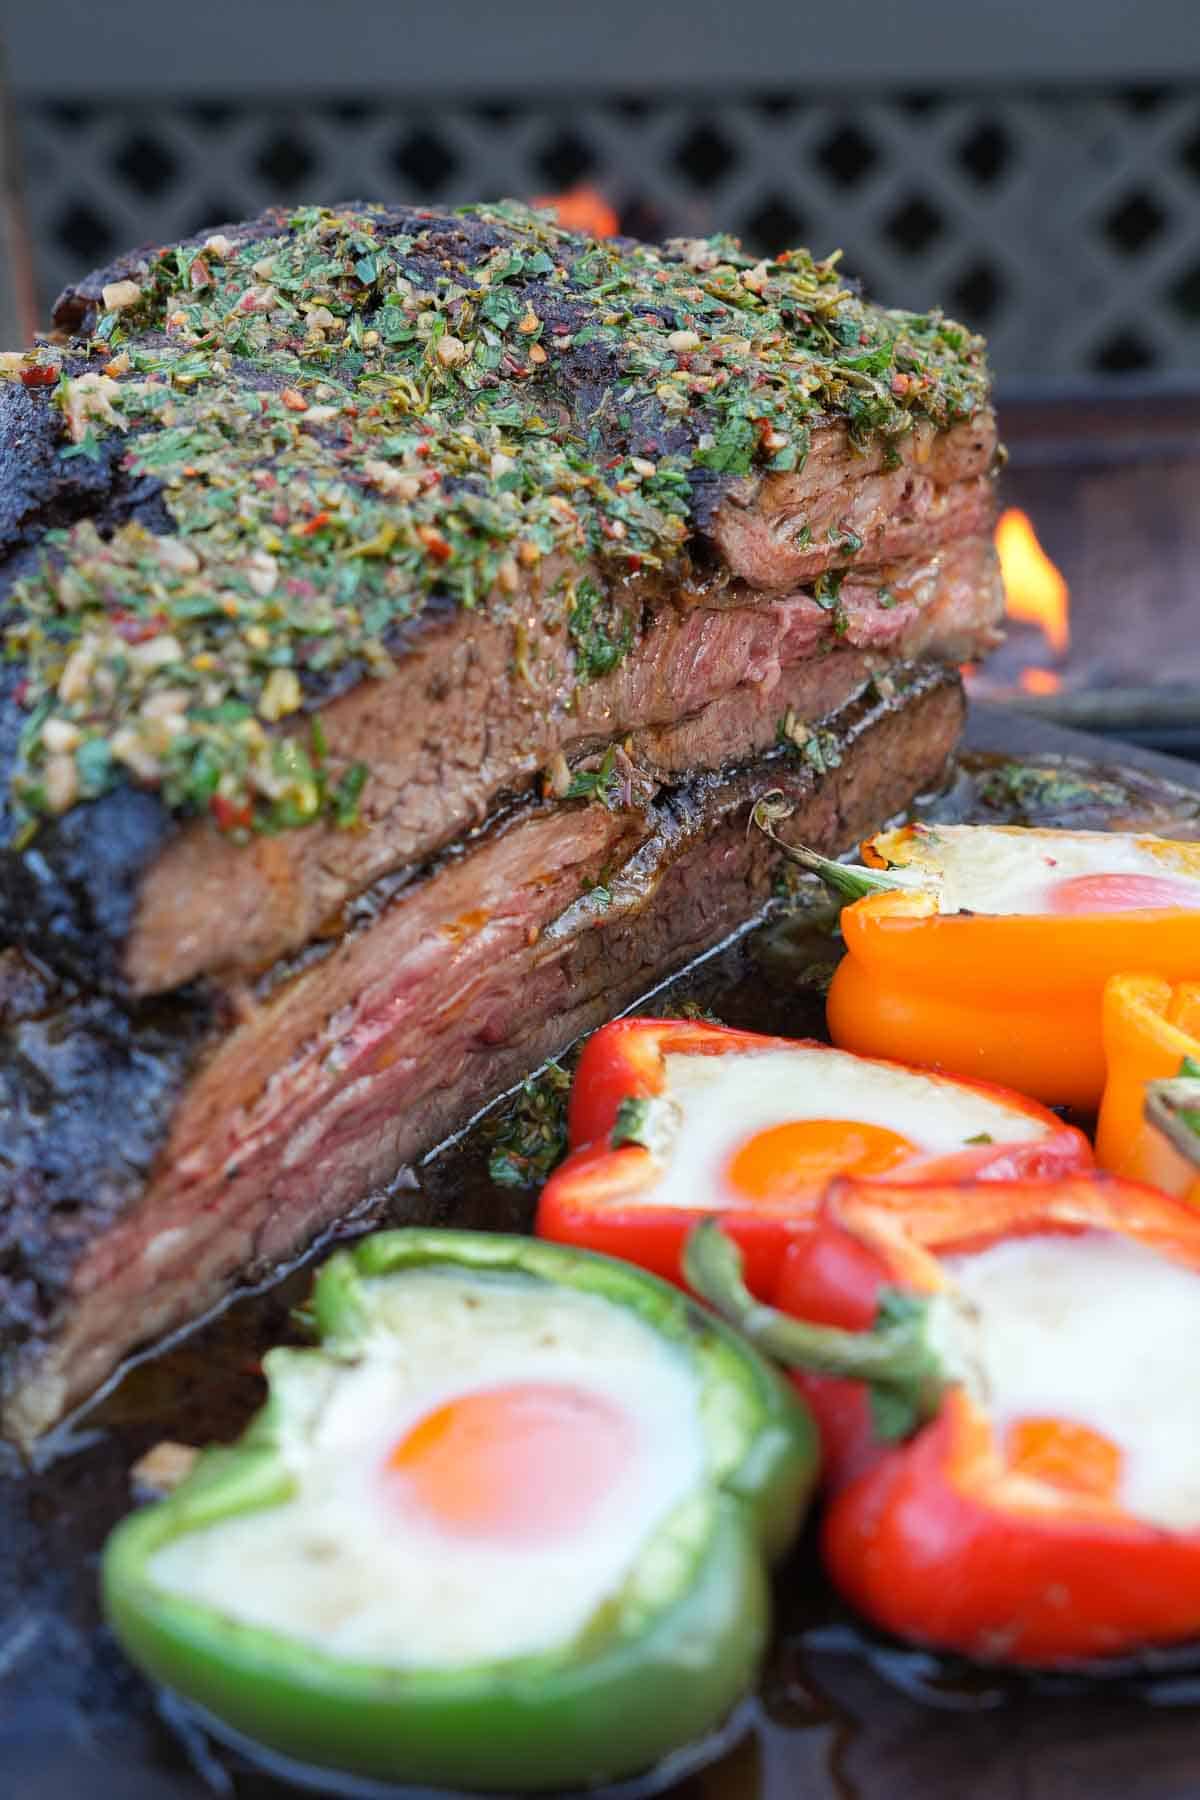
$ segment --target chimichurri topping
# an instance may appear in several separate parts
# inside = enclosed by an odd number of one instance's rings
[[[317,714],[335,682],[390,674],[403,628],[434,595],[513,619],[520,663],[530,619],[570,635],[580,682],[607,675],[628,652],[640,625],[626,584],[649,572],[683,572],[697,493],[716,478],[803,467],[813,423],[840,417],[856,444],[895,443],[921,419],[941,429],[976,412],[988,394],[982,342],[944,319],[868,306],[826,261],[799,250],[755,261],[727,237],[657,246],[583,238],[510,203],[453,214],[307,208],[273,224],[160,251],[133,275],[106,286],[85,338],[0,360],[0,375],[46,390],[62,415],[62,459],[83,458],[159,482],[173,532],[126,522],[105,539],[89,520],[47,532],[40,567],[15,585],[4,651],[25,666],[19,694],[27,715],[13,787],[20,832],[125,780],[157,790],[172,811],[208,814],[234,833],[300,826],[322,816],[353,827],[367,768],[331,766]]]

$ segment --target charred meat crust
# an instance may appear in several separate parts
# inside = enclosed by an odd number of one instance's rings
[[[174,529],[157,480],[148,476],[132,476],[123,465],[124,444],[119,440],[101,443],[96,461],[86,457],[63,459],[61,418],[41,395],[13,383],[0,382],[0,611],[15,580],[24,570],[28,553],[41,545],[47,532],[88,516],[105,533],[133,518],[160,533]]]
[[[149,1002],[131,1011],[106,998],[67,987],[27,956],[11,950],[0,955],[0,1105],[5,1121],[0,1163],[0,1345],[18,1343],[42,1326],[48,1296],[67,1291],[72,1272],[89,1244],[125,1208],[153,1174],[180,1090],[216,1018],[215,1000],[198,992]]]
[[[21,945],[68,977],[94,989],[122,993],[127,990],[122,956],[137,913],[143,877],[179,828],[154,795],[124,787],[77,807],[40,833],[36,846],[24,853],[0,855],[0,941]]]
[[[550,817],[546,803],[527,801],[393,898],[314,967],[302,957],[258,1006],[232,1014],[216,992],[200,991],[134,1007],[60,988],[14,951],[0,962],[4,1015],[0,1089],[10,1118],[0,1203],[0,1396],[7,1431],[29,1439],[97,1385],[123,1354],[211,1306],[247,1264],[283,1260],[523,1073],[751,917],[769,897],[776,859],[746,824],[751,804],[768,787],[780,786],[797,802],[797,829],[822,848],[839,851],[937,779],[962,724],[962,687],[946,670],[912,671],[891,698],[860,696],[836,722],[842,762],[822,776],[786,750],[675,785],[626,815],[584,805]],[[527,882],[496,951],[470,917],[438,928],[437,917],[511,880]],[[234,1093],[239,1055],[245,1084],[248,1040],[275,1126],[244,1158],[235,1145],[253,1140],[254,1095]],[[381,971],[378,947],[405,943],[405,909],[416,912],[415,948]],[[566,857],[558,878],[530,861],[529,841]],[[334,1035],[313,1047],[313,996]],[[358,1025],[361,979],[382,983]],[[609,856],[603,906],[586,891]],[[368,1024],[376,1038],[348,1057]]]

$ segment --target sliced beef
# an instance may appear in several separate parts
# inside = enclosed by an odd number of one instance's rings
[[[990,539],[974,537],[882,573],[855,572],[843,585],[839,615],[802,592],[758,603],[743,593],[724,607],[660,608],[635,651],[613,674],[579,689],[570,685],[570,651],[560,634],[534,638],[527,647],[524,675],[514,678],[512,634],[507,627],[454,612],[426,615],[396,676],[355,689],[326,709],[323,722],[336,765],[368,758],[372,770],[361,808],[365,828],[348,834],[327,824],[235,846],[204,822],[190,827],[163,849],[142,880],[125,950],[124,976],[133,992],[158,992],[208,970],[252,971],[305,942],[353,896],[390,870],[421,861],[485,817],[502,791],[524,790],[558,753],[574,761],[611,741],[656,746],[656,761],[674,770],[711,768],[769,744],[787,707],[814,723],[839,706],[872,666],[919,653],[964,662],[990,649],[1003,600]]]
[[[862,545],[855,553],[854,568],[897,561],[962,536],[990,530],[994,508],[993,474],[996,457],[996,427],[992,412],[987,411],[942,433],[920,426],[898,446],[855,446],[845,430],[829,429],[817,433],[803,470],[797,473],[776,473],[736,483],[715,513],[710,531],[727,567],[750,586],[765,591],[785,590],[813,580],[839,562],[838,549],[851,533]]]
[[[993,645],[1004,599],[990,537],[970,534],[919,556],[846,575],[835,607],[803,589],[765,596],[736,583],[687,607],[664,604],[651,611],[636,648],[612,674],[580,687],[572,683],[573,650],[562,632],[531,633],[516,675],[512,625],[451,607],[429,607],[407,635],[395,675],[355,686],[326,705],[321,715],[335,771],[364,759],[372,769],[361,806],[361,828],[348,833],[327,822],[238,845],[205,820],[178,827],[150,796],[122,788],[44,828],[29,851],[0,853],[0,931],[93,985],[104,970],[118,989],[141,995],[167,990],[208,971],[249,974],[308,941],[358,893],[390,871],[420,862],[486,817],[501,793],[528,789],[558,754],[574,760],[629,737],[666,770],[707,769],[770,744],[787,707],[813,723],[837,708],[872,669],[922,654],[960,663],[983,655]]]
[[[769,897],[775,863],[765,839],[747,832],[748,809],[763,791],[778,786],[796,803],[794,830],[814,846],[839,852],[937,779],[962,725],[959,682],[943,670],[907,670],[886,698],[863,692],[836,719],[840,761],[820,776],[791,748],[653,789],[632,770],[617,808],[525,797],[467,836],[421,876],[384,883],[358,903],[339,934],[275,968],[252,990],[205,989],[132,1006],[59,988],[14,950],[0,962],[0,1073],[7,1118],[0,1199],[0,1383],[5,1431],[27,1441],[94,1389],[126,1353],[212,1306],[242,1270],[286,1259],[522,1074],[754,915]],[[663,763],[703,761],[700,746],[679,740]]]
[[[233,842],[194,799],[166,806],[155,767],[111,759],[105,793],[58,807],[13,846],[6,798],[37,692],[19,658],[0,663],[0,933],[69,977],[127,998],[166,991],[202,975],[250,974],[306,942],[382,875],[422,863],[564,755],[572,761],[631,734],[661,741],[720,697],[752,713],[785,671],[815,661],[802,709],[815,718],[843,699],[862,657],[976,659],[995,642],[1001,588],[989,542],[997,439],[979,342],[935,319],[870,308],[832,267],[797,252],[758,266],[727,243],[601,246],[510,209],[461,213],[359,207],[270,215],[162,250],[138,251],[66,292],[54,315],[64,345],[0,381],[0,601],[48,555],[76,581],[52,626],[69,643],[86,593],[142,654],[142,629],[182,642],[188,667],[220,667],[241,627],[265,594],[282,614],[354,573],[386,615],[373,650],[322,660],[321,643],[297,627],[278,636],[280,668],[295,669],[303,710],[271,719],[271,732],[306,744],[319,715],[331,788],[360,763],[370,771],[354,830],[322,820]],[[590,580],[624,648],[619,667],[587,665],[562,591]],[[515,547],[487,592],[453,585],[458,565],[499,545]],[[497,433],[513,443],[474,463],[444,426]],[[94,551],[133,531],[132,563],[95,570]],[[527,474],[520,538],[498,503]],[[81,697],[67,725],[93,730],[98,710]],[[370,581],[409,554],[396,593]],[[8,620],[13,645],[23,646],[21,588]],[[712,767],[729,751],[713,740],[694,766]],[[488,373],[463,384],[477,351]],[[69,742],[56,773],[73,782]]]

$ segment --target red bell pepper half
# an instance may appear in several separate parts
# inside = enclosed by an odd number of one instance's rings
[[[1063,1180],[911,1189],[840,1181],[831,1189],[814,1230],[792,1244],[778,1273],[771,1307],[754,1299],[741,1281],[737,1248],[711,1223],[696,1230],[686,1253],[689,1284],[760,1346],[791,1367],[819,1416],[830,1494],[823,1524],[823,1554],[836,1585],[862,1613],[900,1637],[994,1662],[1055,1667],[1200,1636],[1200,1492],[1186,1420],[1194,1414],[1194,1347],[1200,1339],[1200,1214],[1155,1190],[1096,1173]]]
[[[639,1018],[614,1021],[594,1034],[583,1049],[567,1111],[569,1155],[542,1192],[536,1223],[540,1236],[618,1256],[678,1283],[687,1234],[698,1221],[715,1215],[744,1251],[753,1288],[772,1279],[789,1238],[808,1227],[828,1180],[841,1175],[917,1183],[1045,1177],[1092,1166],[1088,1140],[1039,1104],[1000,1088],[856,1056],[815,1042],[766,1036],[702,1022]]]

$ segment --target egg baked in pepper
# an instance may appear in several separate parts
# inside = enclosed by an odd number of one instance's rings
[[[132,1659],[231,1731],[299,1761],[365,1775],[457,1787],[561,1789],[638,1772],[713,1729],[752,1683],[768,1630],[767,1562],[792,1539],[813,1481],[815,1433],[797,1394],[723,1325],[644,1273],[564,1248],[495,1235],[411,1230],[380,1234],[334,1256],[318,1276],[311,1305],[321,1347],[268,1353],[269,1402],[236,1446],[207,1452],[174,1495],[129,1517],[109,1541],[103,1564],[105,1610]]]
[[[1130,968],[1178,981],[1194,973],[1200,934],[1200,845],[1129,834],[981,826],[907,826],[866,840],[861,869],[827,861],[776,837],[771,808],[761,804],[755,816],[790,857],[827,880],[850,903],[840,917],[847,953],[835,972],[826,1007],[833,1042],[863,1055],[884,1056],[1012,1086],[1045,1102],[1095,1109],[1105,1083],[1100,998],[1107,977]]]
[[[679,1280],[682,1248],[692,1224],[717,1214],[746,1253],[752,1281],[771,1272],[790,1236],[808,1225],[828,1180],[840,1174],[912,1182],[1049,1175],[1092,1163],[1087,1139],[1036,1103],[1002,1090],[849,1055],[818,1043],[769,1037],[701,1022],[636,1018],[611,1022],[587,1041],[576,1072],[567,1113],[570,1153],[543,1190],[536,1221],[539,1235],[624,1257],[671,1280]]]
[[[1200,1214],[1150,1189],[1095,1173],[1061,1180],[915,1190],[842,1182],[831,1192],[817,1227],[790,1246],[766,1305],[741,1282],[737,1249],[712,1223],[698,1228],[688,1247],[689,1283],[765,1350],[797,1371],[820,1421],[830,1494],[822,1525],[823,1556],[838,1588],[868,1617],[903,1638],[996,1662],[1052,1666],[1120,1655],[1200,1636],[1200,1444],[1195,1429],[1195,1367],[1200,1338]]]

